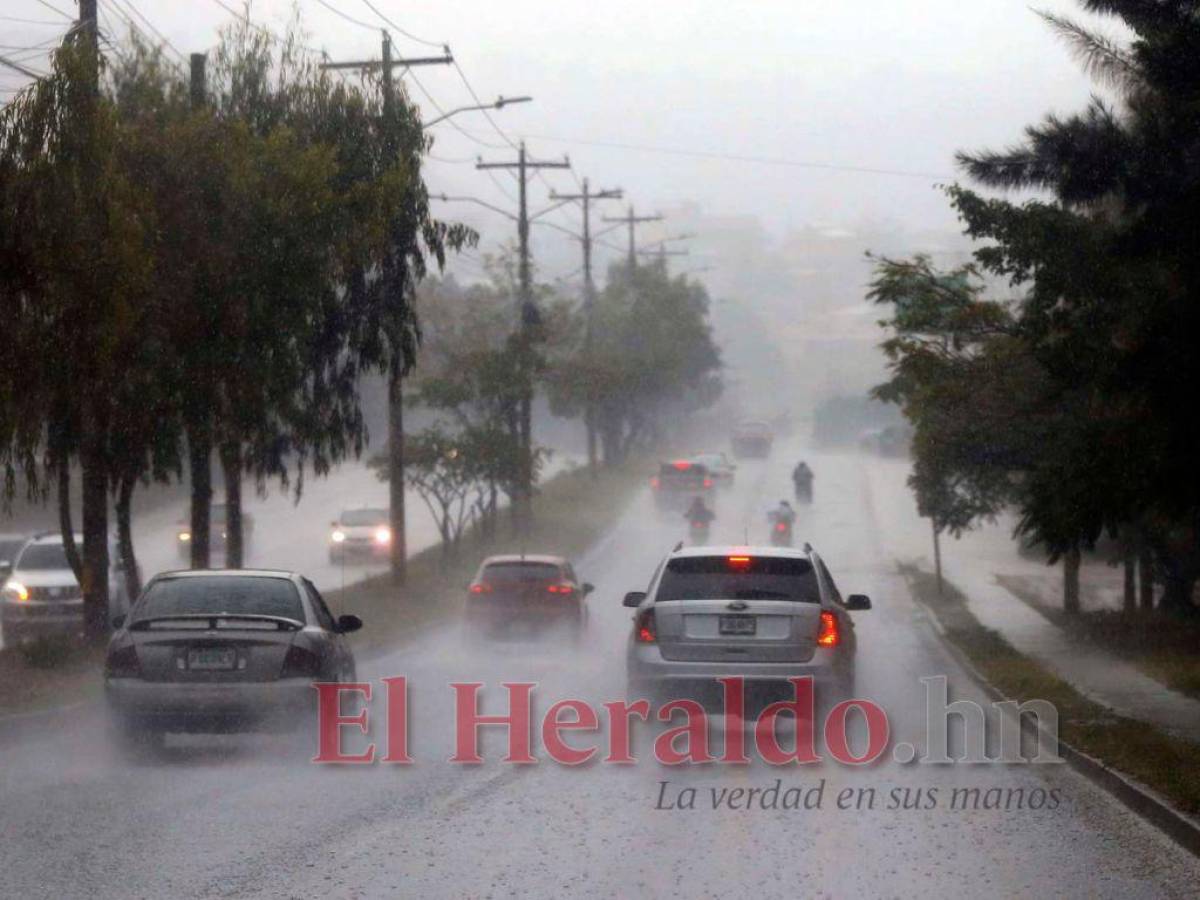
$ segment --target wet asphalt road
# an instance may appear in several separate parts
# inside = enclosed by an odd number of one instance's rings
[[[600,703],[625,697],[623,653],[630,613],[619,604],[625,590],[644,588],[658,560],[685,533],[682,516],[658,516],[643,495],[609,535],[576,564],[581,577],[594,582],[587,645],[578,651],[554,641],[465,649],[457,622],[426,630],[381,659],[360,662],[361,677],[409,676],[412,766],[319,767],[308,762],[311,741],[286,737],[172,738],[161,759],[140,763],[121,760],[106,746],[101,711],[85,707],[51,720],[0,727],[0,894],[15,897],[107,897],[908,896],[1196,896],[1200,863],[1064,765],[902,765],[890,759],[858,770],[827,762],[803,767],[723,766],[663,767],[649,753],[654,726],[638,730],[638,765],[563,767],[544,758],[533,767],[503,764],[501,741],[486,739],[483,766],[448,764],[453,748],[451,681],[484,681],[484,712],[500,712],[502,680],[536,681],[537,710],[568,696]],[[889,529],[919,527],[909,511],[877,509],[864,473],[867,458],[809,456],[817,473],[816,502],[802,512],[796,535],[821,549],[843,593],[868,592],[876,608],[855,615],[859,642],[858,691],[886,709],[895,742],[925,743],[923,676],[946,674],[956,697],[986,701],[940,647],[887,554]],[[786,494],[791,454],[780,449],[770,461],[743,463],[735,486],[719,497],[713,542],[765,539],[765,510]],[[955,787],[1058,791],[1058,808],[1009,810],[889,809],[893,789],[943,799]],[[712,809],[711,789],[771,787],[780,778],[782,789],[824,787],[820,810]],[[876,790],[875,808],[838,810],[837,793],[846,787]],[[670,801],[688,786],[698,789],[694,810],[658,809],[660,792]],[[603,743],[597,736],[571,735],[576,746]]]

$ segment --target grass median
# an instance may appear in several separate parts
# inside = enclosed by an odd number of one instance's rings
[[[1110,709],[1087,698],[1040,663],[1020,653],[998,633],[983,626],[970,611],[960,590],[946,582],[942,596],[938,594],[935,575],[902,563],[901,570],[915,598],[938,616],[948,640],[965,654],[978,671],[1006,698],[1016,700],[1045,699],[1059,710],[1059,737],[1071,746],[1156,791],[1183,812],[1193,815],[1200,814],[1200,767],[1195,763],[1199,747],[1186,740],[1174,737],[1147,723],[1119,716]]]

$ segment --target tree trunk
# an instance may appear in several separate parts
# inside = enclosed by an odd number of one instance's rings
[[[1141,610],[1148,612],[1154,608],[1154,582],[1153,559],[1151,551],[1143,539],[1139,547],[1138,552],[1139,596]]]
[[[58,501],[59,525],[66,557],[77,581],[82,584],[83,577],[80,553],[75,541],[75,533],[72,518],[70,490],[70,475],[69,460],[63,460],[59,467],[58,476]]]
[[[594,406],[589,402],[584,413],[586,431],[588,462],[589,471],[594,479],[597,475],[598,451],[597,433]]]
[[[107,636],[109,629],[109,588],[108,513],[109,492],[105,458],[98,448],[99,441],[93,438],[82,454],[82,518],[83,540],[82,568],[80,582],[83,597],[85,633],[89,641],[98,642]]]
[[[1123,611],[1127,614],[1133,614],[1137,608],[1137,543],[1131,529],[1127,528],[1122,531],[1121,543],[1122,547],[1123,585]]]
[[[405,468],[404,464],[405,440],[403,424],[402,377],[398,372],[389,376],[388,391],[388,459],[391,537],[390,552],[391,577],[394,583],[404,584],[407,574],[406,520],[405,501]]]
[[[131,525],[131,502],[137,479],[127,476],[120,481],[115,511],[117,520],[119,561],[124,575],[127,599],[131,602],[140,594],[141,586],[140,573],[135,554]]]
[[[211,461],[212,439],[206,423],[191,428],[187,431],[191,488],[190,543],[191,551],[190,562],[192,569],[206,569],[210,567],[210,544],[212,487]]]
[[[1072,548],[1063,555],[1064,590],[1063,595],[1064,611],[1069,614],[1078,614],[1080,610],[1080,573],[1081,555],[1078,548]]]
[[[225,567],[239,570],[244,564],[244,540],[242,506],[242,450],[240,441],[228,440],[222,443],[220,455],[225,487],[226,514],[224,531]]]
[[[932,524],[934,554],[937,591],[939,599],[944,599],[944,586],[941,551],[940,544],[940,534],[941,530],[935,520],[931,520]]]

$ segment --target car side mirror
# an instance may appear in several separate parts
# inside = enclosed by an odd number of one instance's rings
[[[336,624],[337,631],[340,633],[350,633],[360,630],[363,626],[363,622],[358,616],[350,614],[346,614],[338,617]]]
[[[862,611],[871,609],[871,602],[868,596],[863,594],[853,594],[847,597],[845,604],[847,609],[851,611]]]
[[[115,631],[123,627],[126,621],[126,617],[124,614],[120,614],[112,618],[112,625]]]
[[[625,594],[623,601],[623,607],[638,608],[647,597],[647,593],[643,591],[633,591]]]
[[[593,584],[586,582],[582,585],[582,594],[587,595],[594,592],[595,588]]]

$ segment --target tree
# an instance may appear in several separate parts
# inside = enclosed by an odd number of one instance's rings
[[[1135,523],[1153,551],[1165,588],[1162,604],[1177,611],[1193,610],[1192,595],[1200,567],[1200,481],[1195,463],[1200,440],[1193,400],[1200,385],[1200,360],[1194,350],[1200,329],[1200,262],[1195,251],[1200,222],[1200,122],[1193,113],[1200,98],[1200,8],[1196,2],[1147,3],[1140,0],[1084,0],[1085,10],[1118,19],[1134,33],[1125,45],[1078,24],[1055,17],[1045,17],[1068,41],[1090,71],[1118,94],[1115,107],[1095,98],[1083,113],[1065,118],[1051,116],[1027,130],[1024,143],[1003,152],[960,153],[960,162],[972,177],[989,186],[1007,189],[1035,187],[1053,193],[1056,203],[1032,202],[1019,206],[957,189],[950,193],[972,236],[993,242],[978,258],[991,271],[1029,285],[1023,324],[1040,361],[1089,413],[1091,425],[1074,432],[1091,442],[1085,465],[1061,472],[1071,480],[1038,490],[1029,523],[1055,540],[1054,518],[1069,505],[1084,504],[1086,521],[1074,539],[1085,540],[1100,528]]]
[[[584,352],[581,342],[555,357],[547,373],[554,409],[561,414],[579,416],[593,409],[606,465],[621,462],[635,445],[651,443],[676,417],[711,404],[720,395],[720,360],[707,319],[709,300],[702,286],[682,276],[671,278],[662,262],[633,269],[619,264],[611,267],[607,284],[596,300],[591,352]]]

